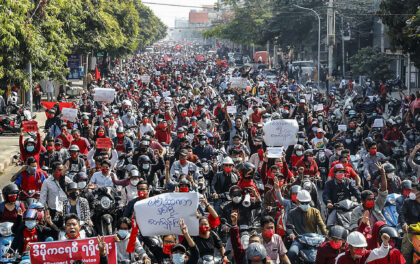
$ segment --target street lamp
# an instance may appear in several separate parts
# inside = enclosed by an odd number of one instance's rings
[[[295,7],[306,10],[312,11],[317,16],[318,20],[318,61],[317,66],[318,76],[318,80],[317,85],[318,83],[318,89],[320,89],[320,38],[321,32],[321,22],[319,14],[313,9],[309,8],[307,8],[294,4]]]

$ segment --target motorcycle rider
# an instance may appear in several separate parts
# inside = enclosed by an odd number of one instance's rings
[[[70,178],[72,179],[76,173],[81,172],[86,172],[86,169],[85,160],[79,156],[79,147],[76,145],[71,145],[69,149],[70,157],[66,162],[64,166],[65,166],[66,170],[69,174]]]
[[[147,182],[144,180],[140,180],[140,181],[137,185],[137,187],[138,197],[135,198],[129,201],[127,205],[124,207],[123,216],[126,217],[130,218],[133,216],[134,210],[134,204],[138,201],[143,199],[148,198],[149,194],[149,190]]]
[[[63,123],[62,123],[60,127],[60,131],[61,131],[60,135],[57,136],[56,139],[61,139],[64,147],[68,149],[73,139],[72,135],[69,132],[68,134],[68,129],[67,124]]]
[[[183,174],[190,174],[193,176],[194,182],[198,183],[198,170],[197,166],[193,163],[189,161],[187,161],[188,151],[184,149],[180,151],[180,153],[178,161],[173,162],[172,166],[170,170],[170,175],[171,179],[177,181],[175,177],[175,171],[177,171]]]
[[[295,229],[294,231],[298,234],[313,233],[317,233],[317,228],[319,228],[323,235],[327,235],[327,230],[325,225],[322,219],[321,214],[319,210],[310,206],[311,201],[311,197],[309,192],[305,190],[301,190],[297,195],[297,201],[298,207],[290,210],[287,217],[287,225],[294,225]],[[303,245],[296,240],[296,236],[291,230],[287,230],[288,237],[293,241],[287,253],[288,258],[290,259],[291,263],[295,263],[300,250],[302,251]]]
[[[54,146],[56,151],[60,154],[61,158],[61,162],[63,162],[69,159],[70,157],[70,156],[69,152],[67,148],[63,148],[63,144],[61,139],[56,139],[55,142]]]
[[[113,138],[112,140],[116,150],[121,153],[120,154],[119,156],[120,158],[122,154],[125,158],[131,157],[133,153],[134,147],[132,140],[124,134],[124,128],[122,127],[118,127],[117,132],[117,137]]]
[[[68,200],[64,201],[63,206],[63,211],[64,215],[70,214],[76,214],[78,217],[81,222],[86,223],[90,226],[94,226],[91,220],[91,216],[90,207],[87,199],[84,198],[80,196],[80,191],[77,183],[73,182],[71,182],[67,187],[67,192]]]
[[[368,263],[375,260],[380,259],[387,256],[390,249],[389,242],[390,238],[388,234],[384,233],[382,234],[381,238],[383,242],[380,248],[376,248],[372,250],[366,250],[367,244],[365,237],[360,232],[354,231],[347,236],[347,241],[349,248],[343,253],[337,256],[336,260],[336,264],[351,264],[358,263],[356,264]]]
[[[0,222],[11,222],[13,223],[17,221],[18,216],[18,212],[19,210],[23,212],[25,211],[25,207],[24,207],[23,203],[17,200],[19,191],[20,191],[17,185],[12,183],[5,186],[2,190],[3,200],[0,204]]]
[[[383,164],[383,167],[385,171],[388,189],[388,194],[395,193],[401,193],[401,178],[396,175],[395,172],[396,170],[393,164],[387,162]],[[377,188],[379,187],[381,180],[382,179],[376,178],[374,182],[372,186],[372,187]]]
[[[78,129],[73,129],[72,133],[73,139],[70,145],[77,145],[79,148],[79,152],[84,155],[87,155],[90,148],[90,144],[86,137],[81,137],[80,132]]]
[[[111,174],[113,174],[114,173],[110,171],[111,166],[111,162],[107,160],[102,160],[101,165],[101,171],[95,172],[92,176],[89,183],[89,187],[95,188],[110,187],[114,187],[114,183],[113,183]]]
[[[377,177],[378,169],[376,165],[374,165],[378,162],[383,162],[386,158],[382,153],[378,152],[377,151],[377,146],[375,142],[373,142],[367,146],[369,150],[369,154],[368,152],[363,158],[362,156],[363,164],[363,168],[364,176],[368,182],[373,182],[376,178]]]
[[[40,191],[43,183],[44,181],[47,177],[42,170],[38,169],[37,161],[36,161],[34,157],[30,157],[26,159],[26,169],[18,175],[16,180],[15,183],[22,191],[27,192],[31,190],[38,191]]]
[[[185,224],[183,219],[180,219],[179,223],[180,225],[180,229],[183,235],[185,240],[187,243],[190,250],[188,255],[187,256],[187,251],[185,247],[181,244],[176,244],[176,245],[172,247],[170,257],[172,261],[171,264],[194,264],[198,263],[199,255],[200,253],[196,244],[192,238],[190,237],[187,226]]]
[[[22,128],[19,139],[19,145],[21,157],[20,156],[21,161],[25,162],[28,157],[34,157],[38,165],[39,165],[39,161],[41,148],[41,137],[39,131],[37,131],[36,141],[32,138],[30,138],[26,139],[23,144],[23,128]]]
[[[328,240],[322,243],[318,249],[317,254],[316,260],[315,260],[314,264],[334,264],[337,256],[342,252],[346,250],[346,245],[345,245],[348,232],[344,227],[338,225],[334,225],[329,228],[328,236]]]
[[[213,158],[214,154],[214,150],[212,146],[208,144],[208,138],[206,135],[202,135],[200,136],[199,137],[199,145],[194,148],[193,153],[198,156],[198,157],[200,160],[205,159],[210,160]]]
[[[64,220],[64,233],[62,230],[59,234],[59,240],[71,240],[82,239],[86,238],[86,234],[84,230],[81,229],[81,226],[79,217],[74,213],[70,213],[65,215]]]
[[[397,198],[396,201],[396,209],[399,214],[401,210],[404,202],[406,199],[410,197],[410,193],[411,194],[413,189],[416,189],[417,183],[418,185],[418,180],[416,177],[412,177],[413,181],[407,179],[401,182],[402,190],[402,195]]]
[[[62,158],[60,153],[55,149],[54,139],[52,137],[48,137],[46,141],[46,149],[48,150],[40,154],[40,166],[41,168],[45,166],[47,167],[51,167],[52,163],[56,161],[58,161],[62,162]]]
[[[334,204],[340,201],[347,199],[351,199],[351,196],[354,196],[359,202],[361,198],[359,190],[357,188],[354,182],[345,177],[346,168],[341,164],[334,165],[334,178],[329,180],[325,183],[323,195],[323,201],[327,208],[331,210],[327,222],[327,226],[335,225],[336,215],[336,209],[333,210]]]
[[[137,169],[134,169],[129,172],[129,184],[122,189],[121,191],[121,195],[120,206],[123,207],[127,205],[129,201],[130,201],[135,198],[138,197],[137,185],[140,181],[139,172]]]
[[[230,186],[238,184],[238,178],[237,174],[232,170],[234,165],[233,160],[229,157],[223,158],[222,167],[223,171],[218,172],[213,178],[211,184],[211,190],[212,196],[215,201],[214,206],[216,211],[220,213],[220,205],[228,199],[228,197],[225,197],[225,193],[229,193]]]

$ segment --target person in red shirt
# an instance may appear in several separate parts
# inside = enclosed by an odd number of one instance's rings
[[[26,169],[20,173],[17,177],[15,181],[15,184],[19,186],[21,190],[27,192],[31,190],[40,191],[43,182],[47,177],[45,173],[42,170],[38,169],[38,164],[34,157],[29,157],[27,160],[26,165],[27,163]],[[14,180],[14,178],[11,179]]]
[[[316,259],[314,264],[334,264],[335,260],[338,255],[346,250],[346,240],[348,232],[344,227],[337,225],[329,227],[328,240],[321,244],[318,249]]]
[[[262,115],[263,117],[263,114],[267,113],[267,109],[265,109],[261,111],[259,108],[259,106],[253,106],[253,113],[251,115],[251,119],[252,123],[258,123],[263,122]]]
[[[21,156],[21,161],[26,162],[27,157],[34,157],[37,162],[38,165],[39,163],[39,157],[41,150],[41,137],[39,131],[37,131],[37,137],[36,141],[32,138],[27,138],[23,144],[23,129],[22,129],[19,140],[19,144]]]
[[[61,139],[63,143],[63,147],[68,148],[69,148],[70,144],[73,139],[72,135],[68,133],[68,129],[66,124],[62,124],[60,128],[61,128],[61,133],[58,137],[57,135],[57,139]]]
[[[332,166],[328,174],[328,177],[329,179],[334,178],[334,166],[338,164],[341,164],[346,168],[345,177],[352,179],[356,181],[357,186],[361,186],[361,180],[357,173],[356,173],[352,167],[351,163],[349,161],[349,157],[345,154],[343,155],[341,155],[339,160],[335,162],[332,163]]]
[[[311,150],[306,150],[304,154],[304,155],[303,159],[296,163],[296,167],[298,168],[303,167],[304,169],[304,175],[307,175],[319,177],[319,173],[317,164],[313,158],[312,155],[313,154]]]
[[[155,134],[155,138],[160,142],[158,143],[163,143],[170,144],[171,142],[171,135],[170,128],[167,123],[166,120],[162,119],[158,120],[158,125],[156,128]]]
[[[252,190],[251,194],[254,196],[260,196],[257,188],[254,182],[253,181],[254,174],[256,170],[255,166],[251,163],[247,162],[243,164],[243,167],[240,172],[241,178],[238,183],[237,185],[243,190],[247,189],[251,189]]]
[[[80,131],[76,129],[72,131],[73,139],[71,142],[71,145],[77,145],[79,148],[79,153],[86,155],[87,155],[90,148],[90,144],[88,140],[85,138],[80,136]]]

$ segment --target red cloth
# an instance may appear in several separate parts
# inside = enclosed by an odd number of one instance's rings
[[[18,216],[17,213],[18,208],[16,208],[11,211],[9,211],[4,205],[4,209],[3,213],[0,218],[0,222],[12,222],[12,223],[16,222]],[[22,210],[22,212],[25,212],[25,208],[21,201],[20,203],[19,201],[19,206]]]
[[[368,246],[367,247],[368,250],[372,250],[376,248],[380,247],[379,235],[379,231],[382,226],[386,225],[387,224],[381,221],[377,221],[373,226],[371,234],[366,238]],[[357,230],[358,231],[362,233],[367,226],[367,225],[362,222],[361,222]]]
[[[296,167],[297,163],[303,159],[303,154],[302,156],[292,155],[290,159],[290,160],[292,167]]]
[[[313,176],[318,173],[318,167],[314,159],[313,158],[309,158],[310,164],[310,166],[308,167],[305,165],[303,159],[301,161],[297,162],[296,166],[297,168],[302,167],[304,167],[304,175],[308,175]]]
[[[354,169],[347,165],[348,164],[343,164],[346,169],[345,177],[352,179],[356,179],[357,175],[358,176]],[[330,178],[334,178],[334,167],[331,167],[329,172],[328,175]]]
[[[34,190],[39,191],[41,190],[42,182],[42,175],[43,171],[41,170],[37,170],[35,174],[36,175],[28,175],[27,171],[24,171],[20,174],[22,174],[22,182],[20,188],[24,191]]]
[[[241,178],[238,183],[237,185],[243,190],[250,187],[254,189],[259,196],[259,194],[258,190],[252,179],[250,180],[243,180],[243,178]],[[251,194],[250,194],[251,196],[253,195]]]
[[[397,249],[394,248],[390,250],[389,255],[383,258],[379,259],[369,262],[369,264],[405,264],[406,262],[406,261],[401,253],[398,249]]]
[[[132,229],[129,240],[126,250],[126,252],[130,253],[134,253],[135,249],[135,247],[138,231],[138,227],[135,219],[132,219]]]
[[[207,217],[207,218],[209,222],[209,224],[211,228],[215,228],[221,224],[219,217],[215,218],[210,214]]]
[[[83,137],[80,137],[79,140],[74,140],[74,138],[71,142],[71,145],[77,145],[79,148],[79,153],[86,155],[87,155],[90,148],[90,145],[87,139]]]
[[[313,263],[316,264],[333,264],[335,263],[335,259],[341,252],[340,248],[336,250],[332,248],[329,242],[330,241],[326,241],[322,243],[318,249],[315,262]]]
[[[251,115],[251,118],[253,124],[262,122],[262,115],[260,111],[256,112],[258,113],[253,112]]]
[[[60,111],[64,108],[74,108],[74,103],[70,102],[59,102],[59,107]],[[48,109],[52,109],[57,103],[58,102],[48,102],[44,101],[40,103],[46,108]]]
[[[63,143],[63,147],[68,148],[69,148],[70,144],[70,141],[71,143],[73,139],[71,134],[68,133],[65,137],[63,134],[59,134],[61,135],[57,136],[57,139],[61,139]]]
[[[124,138],[119,139],[117,141],[116,150],[120,152],[125,152],[124,143]]]
[[[97,67],[95,67],[95,80],[97,83],[100,78],[101,80],[101,76],[99,71]]]
[[[171,135],[169,129],[161,130],[163,129],[157,128],[156,127],[156,132],[155,137],[159,142],[160,143],[165,142],[163,143],[170,144],[171,140]]]
[[[36,228],[31,229],[33,230],[29,230],[26,228],[24,228],[23,232],[24,240],[24,244],[23,251],[25,251],[28,244],[29,243],[38,242],[37,232]]]
[[[346,249],[345,254],[342,255],[337,259],[336,264],[364,264],[369,256],[371,252],[370,250],[366,250],[365,253],[361,258],[354,260],[353,259],[349,250],[347,250]],[[373,262],[368,262],[371,263]]]

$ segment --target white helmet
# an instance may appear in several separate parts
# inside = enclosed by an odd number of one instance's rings
[[[306,190],[300,190],[302,191],[298,192],[297,197],[296,197],[299,202],[311,202],[311,197],[310,193]]]
[[[363,234],[357,231],[353,231],[355,232],[351,232],[347,237],[347,243],[352,246],[355,247],[360,248],[367,247],[367,244],[366,239]]]
[[[234,165],[234,163],[231,157],[228,156],[224,158],[222,163],[225,164],[229,164]]]

